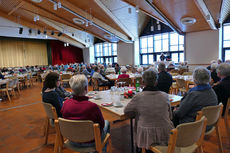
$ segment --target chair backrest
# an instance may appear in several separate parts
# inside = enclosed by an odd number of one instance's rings
[[[98,86],[99,82],[98,84],[98,79],[94,78],[91,79],[92,81],[93,90],[98,90],[99,88]]]
[[[182,76],[183,75],[192,75],[193,72],[183,72]]]
[[[121,78],[117,80],[117,84],[119,82],[125,82],[125,86],[128,86],[132,84],[132,79],[130,78]]]
[[[228,116],[230,107],[230,98],[228,98],[228,100],[225,110],[224,118],[226,118],[227,120]]]
[[[170,72],[170,73],[172,76],[176,76],[180,74],[178,73],[174,73]]]
[[[92,121],[86,120],[71,120],[60,118],[58,118],[59,125],[61,134],[64,138],[66,138],[71,141],[75,142],[79,142],[79,143],[83,142],[87,142],[91,141],[95,139],[94,134],[94,123]]]
[[[61,80],[67,80],[71,78],[73,76],[70,74],[62,74],[61,76]]]
[[[14,84],[14,80],[12,79],[11,78],[8,84],[8,88],[13,88]]]
[[[44,108],[48,118],[51,119],[57,119],[57,115],[56,110],[52,105],[48,103],[42,102]]]
[[[213,106],[204,107],[202,110],[203,117],[204,115],[207,119],[207,126],[214,125],[216,125],[221,116],[223,108],[223,104],[221,102],[219,105]]]
[[[179,89],[180,88],[186,88],[186,81],[183,79],[176,79],[176,83]]]
[[[204,134],[206,127],[207,118],[203,116],[200,120],[193,122],[181,124],[176,127],[177,130],[176,147],[188,147],[194,144],[200,140],[203,139]]]

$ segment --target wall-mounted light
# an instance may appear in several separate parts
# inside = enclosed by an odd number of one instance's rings
[[[161,30],[161,25],[159,23],[157,26],[157,30]]]
[[[136,5],[136,13],[139,13],[139,7],[140,6]]]
[[[153,24],[150,28],[150,31],[154,31],[154,27]]]

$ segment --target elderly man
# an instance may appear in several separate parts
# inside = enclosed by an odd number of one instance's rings
[[[76,120],[90,120],[94,122],[95,123],[99,123],[101,131],[102,138],[104,139],[105,136],[108,131],[109,133],[109,122],[104,120],[104,119],[100,110],[97,104],[90,102],[88,97],[86,95],[88,91],[88,81],[85,75],[74,75],[70,80],[70,85],[73,92],[73,98],[66,100],[63,105],[61,112],[62,112],[63,118],[67,119]],[[73,145],[82,147],[87,146],[93,146],[96,144],[92,142],[82,143],[78,143],[72,142],[71,144]]]
[[[229,97],[230,99],[230,64],[225,63],[221,63],[223,64],[218,65],[216,70],[217,72],[217,76],[221,79],[219,84],[215,85],[213,88],[216,93],[217,97],[218,97],[218,101],[219,103],[222,102],[224,106],[222,115],[224,115],[225,112],[228,99]]]
[[[158,86],[159,90],[163,91],[167,93],[169,92],[169,89],[172,84],[173,80],[171,75],[167,72],[166,71],[165,65],[162,61],[160,64],[159,62],[158,69],[158,73],[159,71],[158,77],[159,75],[158,79],[158,83],[157,88]]]
[[[83,73],[86,77],[91,74],[90,73],[88,70],[87,70],[85,65],[82,65],[82,75]]]
[[[196,85],[194,88],[190,89],[186,95],[182,98],[179,109],[178,109],[174,112],[174,116],[173,121],[174,119],[174,125],[176,126],[179,124],[188,122],[192,122],[196,120],[196,116],[198,111],[199,111],[204,107],[210,106],[217,105],[218,101],[217,102],[217,97],[214,91],[209,84],[210,80],[210,71],[204,67],[198,67],[194,70],[193,75],[193,79]]]

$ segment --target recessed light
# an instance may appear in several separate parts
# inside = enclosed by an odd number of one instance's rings
[[[191,17],[184,17],[186,18],[181,18],[181,20],[180,20],[182,24],[187,25],[191,25],[196,23],[196,19]]]
[[[73,18],[73,22],[80,25],[82,25],[86,22],[84,20],[77,18]]]
[[[38,3],[42,2],[42,0],[30,0],[36,3]]]

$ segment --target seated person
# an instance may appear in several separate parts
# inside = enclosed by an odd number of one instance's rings
[[[121,71],[122,75],[121,73],[118,77],[118,79],[123,78],[129,78],[129,76],[130,75],[126,74],[127,70],[125,67],[122,67],[120,71]]]
[[[83,73],[86,77],[91,74],[90,73],[88,70],[87,70],[85,65],[82,65],[82,75]]]
[[[64,89],[61,85],[60,83],[59,83],[57,88],[55,90],[63,100],[64,102],[64,99],[72,98],[72,94]]]
[[[95,66],[95,71],[92,77],[93,78],[98,79],[99,86],[109,86],[110,89],[111,85],[112,87],[114,83],[111,82],[103,77],[100,73],[100,68],[96,67]]]
[[[230,99],[230,64],[224,63],[223,63],[217,66],[217,76],[221,79],[218,84],[213,87],[214,90],[216,94],[218,99],[218,103],[222,102],[224,106],[222,115],[223,117],[226,110],[226,107],[228,99],[229,97]]]
[[[166,71],[165,65],[162,61],[160,64],[159,62],[158,69],[158,78],[157,82],[158,80],[157,87],[158,87],[160,91],[164,91],[164,92],[168,93],[171,85],[172,85],[173,80],[171,74],[170,74],[167,72]]]
[[[130,115],[135,115],[136,122],[135,129],[135,133],[136,145],[140,148],[144,148],[148,149],[152,145],[167,145],[171,129],[173,129],[173,124],[170,119],[172,116],[170,104],[168,99],[168,95],[164,92],[159,91],[156,86],[157,78],[157,72],[153,71],[145,71],[142,77],[143,79],[144,87],[143,92],[138,93],[127,105],[124,110],[125,114]]]
[[[206,68],[209,70],[211,70],[211,66],[213,63],[217,63],[217,61],[215,60],[213,60],[209,63],[212,63]]]
[[[219,80],[220,82],[220,78],[217,76],[216,69],[218,65],[217,63],[213,63],[212,65],[211,63],[211,75],[212,83],[214,84],[218,82]]]
[[[112,64],[108,64],[108,66],[106,70],[105,71],[106,74],[114,73],[115,75],[115,70],[112,66]]]
[[[0,79],[5,79],[3,74],[2,74],[0,70]]]
[[[195,87],[189,90],[187,94],[181,99],[181,102],[179,108],[175,111],[174,112],[174,116],[173,121],[175,126],[182,123],[192,122],[196,120],[197,112],[201,110],[204,107],[217,105],[218,101],[217,102],[217,97],[214,91],[209,84],[210,80],[210,72],[204,67],[198,67],[194,70],[193,74],[193,78],[195,85]]]
[[[103,64],[100,64],[99,69],[100,67],[100,73],[104,78],[106,74],[105,72],[105,69]]]
[[[173,61],[170,61],[168,67],[167,66],[167,71],[170,72],[170,71],[175,69],[175,65]]]
[[[63,100],[62,99],[59,95],[55,90],[59,85],[59,74],[58,74],[54,72],[50,72],[50,73],[46,75],[45,80],[43,85],[42,94],[42,98],[43,102],[49,103],[53,105],[56,109],[56,110],[58,117],[60,117],[62,116],[61,111],[62,104]]]
[[[137,73],[135,75],[136,78],[142,77],[143,71],[143,67],[139,67],[137,70]]]
[[[120,67],[119,64],[116,63],[115,66],[115,71],[117,75],[120,71]]]
[[[94,122],[95,123],[99,123],[101,131],[101,136],[103,140],[105,136],[109,131],[110,129],[109,122],[105,121],[99,108],[95,103],[90,102],[88,97],[86,95],[88,91],[88,81],[85,75],[74,75],[70,80],[70,85],[73,92],[73,98],[66,100],[63,105],[61,112],[62,112],[63,118],[73,120],[90,120]],[[72,142],[73,145],[81,147],[86,146],[93,146],[96,144],[93,142],[89,143],[78,143]],[[105,151],[104,149],[103,152]]]

